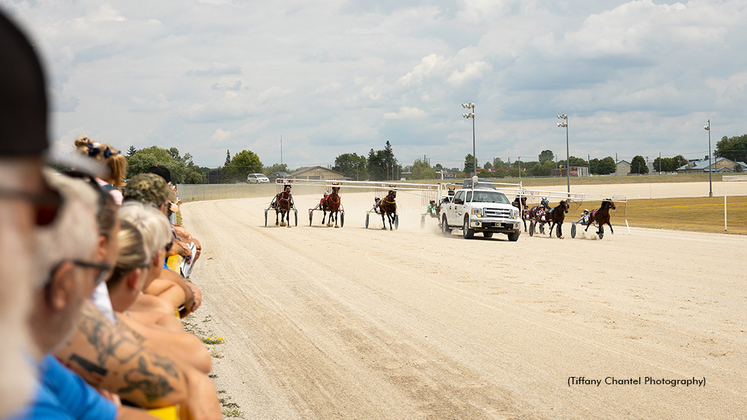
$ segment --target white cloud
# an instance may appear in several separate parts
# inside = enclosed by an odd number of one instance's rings
[[[470,80],[482,78],[488,72],[492,71],[492,66],[485,62],[481,61],[479,62],[473,62],[469,63],[465,66],[463,71],[454,71],[447,80],[452,86],[459,86]]]
[[[413,107],[400,107],[398,112],[395,113],[391,112],[384,114],[383,118],[388,120],[415,119],[422,119],[426,117],[427,113],[420,109]]]
[[[430,54],[422,59],[420,64],[414,67],[412,71],[408,72],[405,76],[401,77],[398,82],[405,86],[409,86],[421,84],[423,80],[433,73],[439,72],[447,63],[444,57],[434,54]]]
[[[89,20],[93,22],[107,22],[111,21],[122,22],[128,20],[123,16],[109,4],[105,3],[95,12],[89,15]]]
[[[231,135],[231,131],[226,131],[219,128],[214,133],[211,137],[211,141],[212,140],[216,142],[221,142],[226,139]]]
[[[459,104],[466,101],[477,103],[478,156],[535,156],[560,140],[554,115],[565,112],[573,117],[571,153],[648,154],[672,147],[701,154],[702,123],[688,131],[690,120],[718,120],[719,135],[744,135],[743,110],[747,108],[747,56],[740,54],[747,40],[747,6],[743,0],[662,2],[653,0],[576,0],[572,3],[541,0],[403,2],[327,1],[312,3],[254,3],[246,8],[227,0],[151,4],[142,0],[109,0],[105,2],[11,2],[5,6],[26,25],[43,57],[52,94],[53,138],[66,138],[81,127],[119,147],[177,146],[183,153],[191,152],[200,166],[219,166],[225,160],[225,150],[253,147],[264,163],[280,162],[277,141],[282,134],[285,142],[284,159],[291,167],[305,163],[330,164],[338,154],[379,149],[390,138],[401,162],[421,156],[460,161],[471,151],[471,130]]]

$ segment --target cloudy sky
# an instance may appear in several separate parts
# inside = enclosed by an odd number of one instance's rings
[[[406,165],[425,155],[434,163],[462,167],[466,153],[472,153],[472,121],[462,117],[461,102],[475,103],[476,147],[479,164],[493,158],[533,160],[546,148],[565,158],[566,136],[555,115],[568,114],[571,156],[630,159],[635,155],[702,157],[708,153],[708,134],[702,127],[712,119],[712,146],[722,137],[747,134],[747,53],[747,0],[650,1],[575,0],[571,1],[519,0],[328,0],[302,1],[189,0],[127,1],[71,0],[0,0],[0,7],[21,22],[43,56],[49,79],[53,110],[52,136],[58,147],[68,148],[81,134],[123,149],[156,145],[191,153],[199,166],[221,166],[229,149],[232,154],[247,149],[255,152],[266,166],[282,162],[290,167],[333,164],[338,154],[382,149],[389,140],[399,161]]]

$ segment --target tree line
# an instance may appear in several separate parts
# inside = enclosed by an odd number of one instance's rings
[[[263,173],[269,176],[277,172],[290,172],[286,164],[263,165],[258,155],[247,149],[232,155],[227,149],[225,165],[217,168],[198,167],[193,161],[192,155],[187,153],[182,156],[176,147],[166,149],[155,146],[139,150],[131,146],[126,156],[128,163],[127,178],[144,172],[150,167],[157,164],[168,167],[178,183],[196,184],[207,183],[231,183],[245,181],[249,173]],[[354,153],[345,153],[337,156],[331,169],[341,173],[347,178],[358,180],[387,180],[400,179],[403,173],[409,173],[410,179],[436,179],[439,172],[449,172],[458,177],[471,176],[474,166],[474,156],[466,154],[463,167],[448,168],[438,163],[432,166],[428,157],[415,160],[412,165],[403,166],[397,159],[390,142],[386,141],[384,148],[378,151],[371,148],[367,156]],[[567,160],[555,160],[556,156],[549,150],[543,150],[535,161],[503,161],[499,156],[478,166],[478,177],[516,177],[523,176],[542,177],[551,176],[554,170],[561,170],[568,167],[588,167],[591,175],[608,175],[616,172],[616,161],[610,156],[600,159],[595,158],[588,160],[572,156]],[[731,137],[724,136],[716,145],[714,156],[726,158],[736,162],[747,162],[747,134],[741,136]],[[653,169],[660,172],[673,172],[688,162],[681,154],[674,157],[654,158]],[[632,159],[630,173],[648,174],[647,163],[643,156],[637,155]],[[294,170],[306,169],[302,167]]]

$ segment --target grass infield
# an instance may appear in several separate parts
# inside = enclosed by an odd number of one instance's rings
[[[612,220],[613,226],[619,226],[624,224],[624,219],[627,219],[629,224],[636,227],[659,228],[716,233],[724,233],[724,197],[705,198],[698,198],[636,199],[628,201],[625,207],[624,213],[612,214]],[[727,197],[727,233],[738,234],[747,234],[747,196],[742,196]]]

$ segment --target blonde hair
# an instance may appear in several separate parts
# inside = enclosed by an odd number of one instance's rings
[[[107,284],[110,289],[115,286],[124,278],[126,274],[138,268],[144,268],[149,266],[150,258],[145,246],[143,235],[134,224],[126,220],[122,220],[120,229],[117,235],[119,246],[119,252],[115,266],[112,275]]]
[[[120,188],[125,185],[124,180],[126,175],[127,165],[126,159],[121,152],[109,144],[93,142],[89,137],[85,136],[75,140],[74,144],[76,151],[89,157],[95,159],[104,164],[108,167],[110,174],[108,179],[115,187]]]
[[[160,249],[164,248],[169,244],[173,237],[170,225],[167,217],[151,204],[145,204],[135,201],[127,201],[121,207],[119,211],[120,222],[128,222],[134,226],[139,231],[143,238],[144,250],[149,259],[154,257]]]
[[[34,287],[40,287],[44,285],[54,267],[61,262],[73,259],[90,260],[97,248],[97,241],[99,233],[96,217],[96,212],[98,208],[98,192],[89,183],[68,177],[47,169],[43,173],[47,183],[58,191],[64,199],[59,209],[55,222],[50,227],[41,227],[36,229],[36,244],[35,262],[36,272],[34,278]]]

